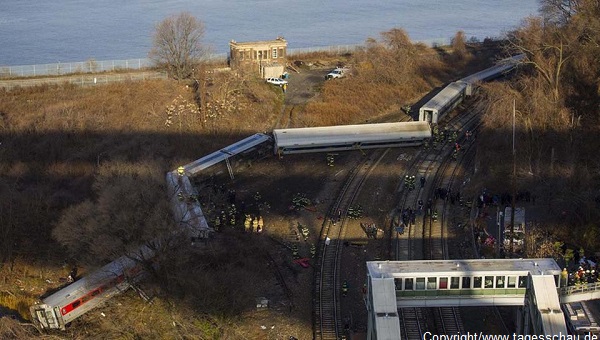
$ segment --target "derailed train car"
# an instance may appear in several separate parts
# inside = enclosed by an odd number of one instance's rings
[[[154,256],[154,251],[145,245],[137,253],[122,257],[43,299],[42,303],[30,307],[33,323],[39,329],[59,329],[64,330],[66,325],[117,294],[128,289],[134,283],[140,280],[145,273],[142,262]]]
[[[433,123],[438,123],[445,114],[453,109],[463,101],[465,95],[465,91],[467,87],[467,83],[459,81],[457,82],[452,82],[443,89],[423,106],[419,109],[419,121],[423,121]]]
[[[431,130],[427,122],[399,122],[393,123],[350,125],[306,128],[277,129],[273,130],[274,144],[274,153],[278,155],[304,153],[341,151],[353,150],[421,145],[427,139],[431,138]]]
[[[514,69],[525,57],[522,53],[515,56],[501,60],[496,65],[456,81],[449,84],[433,97],[419,109],[419,121],[425,121],[436,125],[443,117],[447,113],[451,111],[462,102],[465,96],[470,96],[474,92],[474,88],[482,82],[493,80],[506,74]]]

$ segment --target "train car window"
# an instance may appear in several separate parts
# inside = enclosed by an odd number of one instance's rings
[[[423,277],[419,277],[421,278],[416,278],[416,290],[425,290],[425,278]]]
[[[97,296],[99,293],[100,295],[101,289],[99,288],[97,289],[93,291],[92,291],[91,295],[93,296]]]
[[[494,282],[494,276],[485,276],[485,283],[484,288],[493,288]]]
[[[413,278],[406,278],[404,281],[404,290],[413,290]]]
[[[507,288],[516,288],[517,277],[511,276],[509,276],[508,279],[508,284]]]
[[[450,288],[453,289],[457,289],[459,288],[459,284],[460,278],[458,277],[451,277],[451,284]]]
[[[519,281],[518,288],[526,288],[527,286],[528,277],[526,276],[519,276]]]
[[[428,277],[427,280],[427,289],[430,290],[435,290],[437,285],[437,278],[435,277]]]
[[[439,289],[447,289],[448,287],[448,279],[447,277],[443,277],[439,279]]]
[[[482,277],[474,277],[473,280],[473,288],[482,288]]]
[[[81,303],[81,301],[79,300],[75,301],[74,301],[71,305],[73,309],[77,308]]]
[[[81,302],[84,303],[87,301],[88,301],[93,297],[90,295],[86,295],[81,298]]]
[[[504,288],[505,286],[505,277],[503,276],[496,276],[496,288]]]
[[[395,289],[398,290],[402,290],[402,278],[395,278],[394,281],[395,285]]]
[[[462,277],[462,284],[461,288],[465,289],[469,289],[471,286],[471,278],[469,277]]]

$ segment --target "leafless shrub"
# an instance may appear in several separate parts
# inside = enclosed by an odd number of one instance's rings
[[[130,165],[114,163],[105,163],[100,167],[93,186],[96,197],[67,208],[52,233],[54,238],[65,247],[74,258],[82,259],[88,263],[97,263],[108,260],[137,249],[141,244],[154,240],[157,236],[166,234],[168,230],[174,230],[165,195],[164,180],[160,166],[151,163]]]

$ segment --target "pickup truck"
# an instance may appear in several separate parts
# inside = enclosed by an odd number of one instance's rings
[[[332,79],[343,78],[348,70],[347,68],[335,68],[335,69],[328,73],[325,77],[327,80]]]

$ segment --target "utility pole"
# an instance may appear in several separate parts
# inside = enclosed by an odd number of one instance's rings
[[[514,232],[515,216],[516,194],[516,155],[515,140],[515,136],[516,116],[515,99],[513,99],[513,124],[512,145],[513,167],[512,194],[511,211],[511,217],[510,226],[511,224],[510,235],[511,239],[510,241],[511,247],[510,245],[511,257],[514,253]]]

